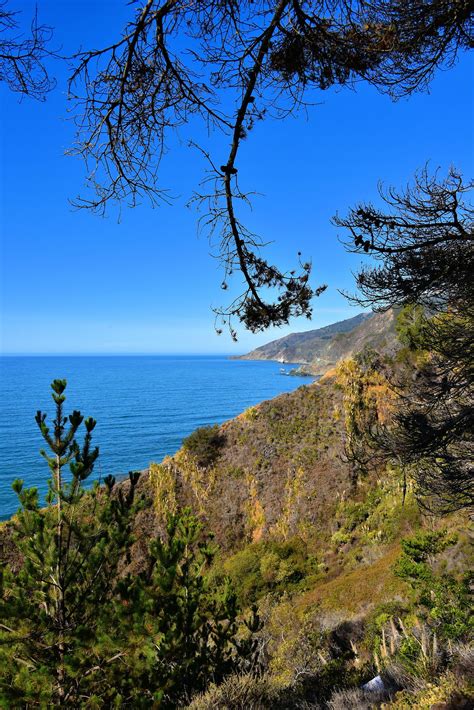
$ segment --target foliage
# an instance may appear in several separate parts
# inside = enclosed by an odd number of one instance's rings
[[[376,657],[378,669],[386,686],[398,691],[391,707],[398,708],[422,708],[430,710],[436,702],[442,702],[445,708],[468,708],[472,706],[472,702],[474,687],[472,683],[472,649],[461,644],[454,644],[438,637],[435,631],[415,617],[409,625],[401,620],[390,620],[390,625],[383,629],[379,655]]]
[[[254,672],[259,659],[253,635],[261,626],[255,612],[242,624],[235,594],[225,578],[216,586],[206,572],[217,550],[189,509],[169,513],[165,540],[158,537],[151,541],[143,570],[133,575],[127,570],[132,554],[134,517],[144,503],[135,495],[140,474],[130,473],[129,480],[116,487],[113,477],[105,478],[105,488],[95,484],[89,492],[83,487],[100,452],[90,444],[95,421],[75,411],[67,418],[64,414],[66,380],[55,380],[52,384],[56,412],[52,433],[47,425],[47,415],[39,411],[35,418],[52,455],[42,452],[52,473],[46,507],[41,509],[37,489],[24,489],[21,480],[13,484],[22,505],[14,523],[18,572],[3,563],[0,576],[0,705],[7,707],[51,706],[72,707],[172,707],[234,671]],[[83,421],[86,431],[82,447],[76,442],[76,435]],[[70,480],[65,479],[63,468],[70,467]]]
[[[412,492],[408,491],[403,499],[403,484],[399,480],[399,473],[397,469],[393,470],[387,467],[383,479],[376,482],[364,482],[364,486],[359,489],[363,495],[363,500],[344,500],[339,503],[336,513],[338,529],[331,538],[333,542],[339,542],[343,544],[351,540],[355,549],[355,555],[361,546],[376,545],[393,542],[408,530],[418,527],[420,519],[420,513]]]
[[[193,456],[197,463],[203,467],[209,467],[216,461],[219,456],[220,450],[224,444],[225,440],[224,436],[221,432],[217,424],[212,426],[208,425],[197,429],[183,440],[183,446],[184,450]]]
[[[239,600],[246,605],[254,602],[267,593],[281,593],[294,587],[308,575],[316,570],[316,559],[309,555],[305,544],[300,538],[292,538],[285,542],[270,540],[253,543],[228,558],[222,563],[221,570],[230,577],[235,587]]]
[[[436,679],[436,682],[426,683],[423,689],[415,691],[405,690],[397,694],[393,702],[390,706],[391,710],[431,710],[438,707],[444,710],[471,710],[474,697],[474,692],[468,678],[464,678],[461,687],[458,679],[453,676],[448,672]]]
[[[371,656],[379,653],[381,645],[382,635],[383,629],[389,626],[390,622],[395,618],[402,618],[407,611],[408,606],[408,602],[392,601],[384,601],[376,606],[368,615],[366,619],[364,635],[364,644]]]
[[[117,692],[106,682],[107,670],[119,661],[124,652],[119,640],[109,633],[114,629],[113,599],[117,588],[117,573],[132,544],[131,517],[134,510],[134,494],[139,474],[130,474],[128,493],[114,492],[114,477],[107,477],[105,489],[94,486],[91,492],[85,492],[84,483],[91,474],[98,455],[98,449],[90,449],[95,420],[85,418],[76,410],[68,418],[63,414],[66,380],[55,380],[52,384],[56,412],[52,434],[46,422],[46,414],[39,411],[35,418],[52,455],[43,452],[52,474],[49,484],[48,507],[41,509],[37,488],[24,489],[22,481],[15,481],[14,486],[22,507],[15,519],[15,545],[23,565],[17,574],[3,566],[0,583],[0,699],[8,706],[43,704],[77,705],[80,698],[100,697],[111,701]],[[75,437],[83,421],[86,429],[84,444],[80,448]],[[71,482],[64,481],[62,470],[69,463]]]
[[[250,675],[232,675],[220,685],[212,685],[204,694],[197,696],[189,706],[187,710],[249,710],[263,710],[270,707],[276,707],[276,703],[282,700],[282,691],[274,682],[270,676],[257,677]]]
[[[335,688],[341,688],[359,684],[366,677],[367,669],[360,662],[357,649],[353,639],[361,622],[341,621],[341,616],[324,614],[318,606],[300,607],[294,595],[287,594],[280,599],[268,597],[259,604],[262,615],[266,620],[261,635],[266,644],[269,657],[268,670],[277,685],[281,688],[292,689],[295,697],[324,701],[328,699]]]
[[[203,527],[188,508],[169,517],[166,542],[158,538],[150,544],[148,569],[136,576],[128,576],[119,583],[123,602],[121,623],[140,634],[142,646],[128,662],[129,692],[135,707],[149,707],[152,702],[159,706],[172,708],[190,698],[192,694],[204,690],[211,681],[220,683],[229,673],[241,670],[252,671],[257,661],[255,644],[252,635],[261,625],[255,612],[243,626],[239,623],[237,600],[227,580],[223,579],[221,585],[216,585],[205,573],[216,551],[211,539],[203,534]]]
[[[473,211],[466,197],[472,187],[453,168],[443,180],[425,170],[416,176],[414,184],[403,191],[390,190],[381,193],[386,207],[380,210],[371,205],[360,205],[352,209],[346,218],[337,218],[336,223],[349,231],[351,239],[347,249],[359,252],[369,252],[380,265],[363,268],[356,277],[361,295],[353,298],[356,302],[382,310],[397,306],[405,307],[398,325],[399,330],[409,345],[429,351],[431,357],[413,374],[412,362],[394,387],[404,393],[391,423],[379,436],[380,450],[396,460],[414,476],[423,505],[442,513],[472,506],[474,502],[472,482],[472,434],[474,430],[473,351],[474,296],[472,274],[474,257]]]
[[[469,304],[472,288],[467,277],[472,264],[472,210],[467,197],[473,186],[452,168],[443,179],[425,169],[415,175],[414,182],[403,190],[379,188],[384,208],[377,208],[370,204],[360,204],[351,209],[346,218],[338,217],[333,221],[350,233],[347,249],[360,253],[370,253],[377,265],[364,268],[355,276],[361,295],[354,300],[383,311],[390,306],[420,306],[432,313],[444,312],[449,305]],[[415,311],[419,320],[420,312]]]
[[[340,362],[336,369],[336,383],[342,388],[345,430],[344,453],[352,468],[352,481],[353,487],[368,472],[375,458],[374,454],[373,437],[379,426],[387,417],[392,408],[395,396],[388,386],[387,380],[384,375],[376,354],[371,349],[366,349],[353,358]]]
[[[175,513],[177,509],[176,490],[176,482],[171,469],[165,460],[161,464],[151,463],[149,467],[149,477],[150,483],[153,489],[153,497],[154,507],[158,517],[161,520],[166,520],[168,515]]]
[[[388,704],[382,702],[387,699],[387,693],[373,690],[366,692],[361,688],[354,687],[342,690],[336,690],[331,697],[327,705],[328,710],[375,710],[380,707],[392,707]]]
[[[415,649],[408,652],[404,651],[401,658],[396,654],[393,659],[389,659],[384,675],[387,680],[404,689],[396,695],[391,706],[396,710],[430,710],[439,703],[449,710],[470,710],[474,697],[473,668],[474,654],[472,645],[457,644],[440,645],[435,636],[419,624],[414,630],[402,629],[402,639],[411,640],[407,648]]]
[[[169,136],[177,128],[191,127],[189,146],[200,151],[209,169],[203,188],[193,198],[205,210],[200,223],[215,240],[224,271],[223,290],[236,270],[242,275],[243,287],[229,305],[215,311],[235,338],[232,319],[237,319],[252,332],[288,323],[291,316],[312,316],[311,299],[323,292],[325,285],[315,289],[308,283],[312,264],[299,258],[298,270],[283,271],[261,256],[262,249],[270,240],[254,234],[241,220],[241,211],[249,205],[254,191],[243,191],[238,162],[239,150],[256,124],[268,116],[285,118],[312,101],[311,92],[365,81],[394,96],[405,96],[427,85],[437,67],[452,65],[459,51],[470,46],[471,3],[467,0],[449,1],[405,2],[335,0],[329,3],[294,0],[264,0],[256,4],[251,1],[215,0],[205,3],[149,0],[132,13],[128,24],[117,38],[109,38],[105,47],[79,53],[70,84],[70,97],[78,105],[78,139],[74,150],[86,160],[88,183],[93,195],[77,203],[103,213],[111,201],[123,201],[135,206],[144,195],[154,204],[170,197],[159,181],[161,159],[165,155]],[[207,144],[196,146],[196,120],[201,120],[207,129],[218,129],[229,139],[223,160],[209,154]]]
[[[397,335],[401,343],[411,351],[422,350],[424,345],[423,340],[423,327],[425,322],[424,313],[424,309],[418,305],[410,304],[403,307],[398,313],[395,327]]]
[[[251,422],[256,420],[259,416],[259,408],[255,406],[252,406],[243,412],[242,417],[247,421]]]
[[[474,620],[472,612],[472,595],[470,587],[473,577],[472,573],[466,573],[457,578],[454,574],[435,569],[434,564],[437,556],[444,550],[455,543],[456,539],[447,535],[446,530],[436,532],[420,532],[414,537],[402,540],[403,552],[395,568],[396,574],[401,578],[409,582],[416,594],[417,602],[423,609],[427,620],[441,638],[462,640],[467,637],[474,627]]]
[[[346,570],[341,574],[332,578],[321,580],[305,597],[307,603],[319,604],[323,610],[352,615],[357,614],[365,614],[376,605],[388,600],[402,597],[407,592],[405,583],[393,573],[392,567],[399,555],[397,546],[392,546],[377,555],[375,561],[369,560],[368,564],[357,563],[353,569]]]

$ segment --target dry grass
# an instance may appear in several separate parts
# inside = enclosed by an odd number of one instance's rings
[[[406,584],[394,575],[392,568],[400,553],[400,548],[398,544],[390,547],[382,557],[370,565],[364,566],[348,573],[342,574],[334,579],[320,584],[312,591],[302,596],[299,602],[302,606],[320,605],[322,609],[329,610],[345,611],[351,614],[357,614],[365,611],[371,607],[384,602],[405,597],[408,591]]]

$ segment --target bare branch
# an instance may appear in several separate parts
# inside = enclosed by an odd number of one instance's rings
[[[199,119],[209,131],[217,129],[230,137],[229,153],[224,161],[213,157],[211,173],[205,184],[213,186],[212,193],[196,194],[192,200],[209,210],[200,227],[207,226],[209,237],[219,236],[217,253],[224,270],[223,284],[238,271],[243,279],[243,291],[229,306],[215,310],[234,335],[233,317],[253,331],[284,324],[293,316],[312,316],[311,300],[325,289],[309,287],[310,262],[302,263],[300,273],[282,271],[262,257],[263,245],[269,241],[260,239],[241,222],[240,208],[249,203],[251,192],[240,190],[237,178],[239,149],[256,123],[271,115],[281,120],[307,105],[311,90],[366,81],[397,97],[426,87],[436,67],[452,65],[459,51],[468,46],[472,6],[467,0],[442,0],[401,2],[349,0],[214,0],[204,3],[193,0],[147,0],[138,4],[137,12],[115,44],[77,55],[69,90],[77,111],[78,137],[73,152],[83,157],[88,167],[87,182],[94,196],[77,199],[76,204],[104,213],[110,201],[135,205],[144,197],[154,206],[171,198],[159,181],[159,172],[169,135],[177,129],[194,128]]]
[[[37,13],[33,18],[30,29],[30,34],[27,38],[19,31],[19,12],[8,10],[8,0],[0,0],[0,82],[5,82],[11,91],[37,99],[44,100],[46,95],[55,85],[55,81],[49,76],[45,61],[48,57],[56,55],[50,48],[53,31],[51,27],[39,23]]]

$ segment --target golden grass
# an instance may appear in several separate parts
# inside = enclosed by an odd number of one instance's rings
[[[400,554],[400,546],[396,544],[387,549],[386,553],[374,563],[340,575],[332,580],[319,584],[316,588],[300,597],[297,604],[306,607],[318,604],[322,609],[344,611],[355,614],[365,611],[370,607],[393,599],[407,596],[408,588],[404,582],[395,576],[392,570],[393,566]]]

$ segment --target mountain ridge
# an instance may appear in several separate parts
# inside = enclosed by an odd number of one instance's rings
[[[367,347],[386,353],[393,352],[397,346],[397,338],[395,330],[396,313],[391,309],[384,313],[360,313],[351,318],[331,324],[322,328],[300,333],[294,333],[272,341],[238,358],[245,360],[272,360],[284,363],[298,363],[302,366],[297,372],[315,375],[323,375],[340,361]]]

